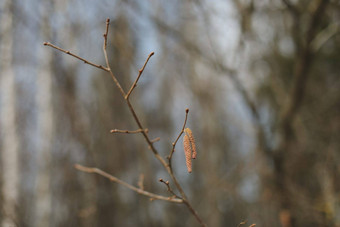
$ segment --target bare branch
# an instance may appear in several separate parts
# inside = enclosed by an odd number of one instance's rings
[[[104,46],[103,47],[106,51],[107,45],[107,39],[109,28],[110,20],[111,19],[107,18],[106,23],[106,29],[104,35],[103,33],[104,40],[104,44],[103,44]],[[106,55],[106,60],[108,59]]]
[[[138,185],[140,189],[144,190],[144,174],[140,174],[138,182]]]
[[[106,63],[106,68],[107,66],[108,71],[110,74],[116,85],[120,91],[123,96],[125,97],[125,92],[124,90],[115,76],[112,71],[109,62],[107,52],[107,40],[109,28],[110,23],[110,19],[108,17],[106,21],[106,26],[105,33],[103,35],[104,39],[103,48],[104,55]]]
[[[88,64],[95,67],[103,70],[108,72],[109,70],[108,68],[101,66],[103,65],[98,65],[87,60],[79,56],[61,48],[48,42],[44,42],[43,45],[51,47],[67,54],[82,61],[86,64]]]
[[[247,220],[240,222],[238,226],[236,227],[241,227],[239,226],[243,225],[247,223]]]
[[[178,198],[182,199],[180,197],[176,195],[172,189],[171,189],[169,181],[165,181],[161,178],[160,177],[159,181],[165,184],[167,188],[167,189],[171,194],[177,198]]]
[[[155,194],[136,187],[121,180],[108,173],[97,168],[87,167],[77,164],[75,164],[75,168],[83,172],[90,173],[95,173],[104,177],[112,181],[122,185],[138,193],[139,194],[152,198],[152,199],[161,200],[167,201],[175,203],[183,203],[183,200],[181,199],[171,197],[167,197]]]
[[[160,137],[158,137],[150,141],[153,143],[158,142],[156,141],[160,141]]]
[[[57,48],[53,45],[49,45],[49,43],[45,43],[45,45],[48,45],[54,48],[71,55],[93,66],[104,70],[108,72],[111,76],[126,102],[133,117],[139,129],[134,131],[124,130],[119,130],[117,129],[111,130],[111,133],[142,133],[147,143],[149,148],[153,153],[155,157],[163,166],[165,168],[172,179],[182,198],[177,196],[177,198],[171,197],[166,197],[155,194],[142,190],[143,187],[137,188],[99,169],[87,167],[76,164],[75,166],[78,170],[89,173],[95,173],[107,178],[112,181],[121,184],[130,189],[140,194],[150,197],[151,200],[157,199],[177,203],[181,203],[185,204],[190,211],[195,217],[202,226],[206,226],[195,210],[193,208],[187,198],[184,191],[178,181],[173,172],[171,165],[171,157],[177,142],[184,130],[188,115],[189,109],[186,109],[186,115],[184,124],[180,134],[177,138],[173,144],[173,148],[170,154],[169,165],[159,154],[159,153],[154,146],[153,143],[159,140],[159,137],[153,140],[149,139],[148,130],[143,127],[132,105],[129,100],[130,95],[137,83],[149,60],[154,53],[155,52],[150,53],[150,54],[145,62],[143,67],[139,70],[139,74],[132,86],[127,95],[126,93],[113,73],[109,64],[107,52],[107,40],[109,28],[109,24],[110,20],[108,18],[106,21],[106,29],[104,35],[104,39],[103,50],[107,67],[99,66],[95,64],[91,63],[80,57],[72,54],[69,52],[57,47]]]
[[[155,52],[151,52],[145,62],[143,66],[139,71],[139,73],[136,79],[132,85],[130,89],[125,97],[125,99],[128,99],[133,90],[137,85],[137,83],[143,72],[148,62],[152,55],[153,57],[154,53]]]
[[[168,157],[169,163],[170,167],[171,166],[171,162],[172,156],[175,150],[175,147],[179,139],[184,132],[184,131],[186,124],[188,116],[189,110],[187,107],[186,112],[185,119],[181,130],[175,141],[172,144],[172,148]]]
[[[133,134],[140,133],[144,131],[144,132],[148,133],[148,129],[140,129],[132,131],[128,130],[124,130],[114,129],[109,132],[111,133],[120,133]]]
[[[110,23],[110,19],[108,17],[106,21],[106,26],[105,33],[103,35],[104,39],[103,48],[104,55],[107,67],[109,70],[110,71],[111,71],[108,58],[107,52],[106,48],[107,50],[107,40],[109,28]]]

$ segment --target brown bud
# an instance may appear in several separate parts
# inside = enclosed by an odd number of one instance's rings
[[[192,156],[192,152],[189,139],[188,135],[185,134],[183,141],[184,150],[186,162],[187,169],[190,174],[192,171],[192,160],[191,162]]]

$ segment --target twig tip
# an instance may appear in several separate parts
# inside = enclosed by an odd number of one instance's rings
[[[187,107],[185,111],[187,112],[185,113],[189,113],[189,109]]]
[[[44,46],[48,45],[48,42],[44,42],[43,45],[46,45]]]

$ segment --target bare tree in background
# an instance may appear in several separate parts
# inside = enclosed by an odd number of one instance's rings
[[[17,211],[19,192],[19,169],[18,160],[20,145],[20,139],[18,134],[17,121],[17,85],[15,79],[15,75],[13,63],[13,58],[14,36],[13,30],[14,22],[14,9],[15,1],[8,0],[4,2],[4,7],[2,11],[0,24],[1,32],[1,58],[0,67],[2,72],[0,77],[1,83],[1,109],[0,113],[1,141],[1,164],[2,186],[1,191],[3,202],[1,206],[2,219],[1,226],[16,226],[18,219]]]
[[[339,148],[340,50],[339,30],[340,6],[337,0],[293,0],[173,1],[92,1],[88,0],[56,1],[31,0],[22,4],[6,0],[0,2],[1,73],[0,110],[1,116],[0,137],[0,189],[0,222],[28,226],[108,226],[195,226],[195,221],[187,210],[181,209],[175,204],[148,200],[100,177],[80,173],[73,168],[74,162],[98,167],[134,185],[143,178],[145,190],[166,195],[166,187],[156,179],[165,177],[165,172],[146,150],[145,142],[137,135],[113,135],[108,132],[113,128],[136,129],[131,117],[110,77],[90,67],[42,47],[41,43],[47,39],[97,63],[105,61],[101,51],[103,22],[107,17],[111,18],[111,31],[108,42],[108,52],[112,69],[126,89],[130,86],[147,54],[154,50],[156,54],[148,65],[131,100],[152,137],[160,136],[160,141],[154,144],[164,158],[182,123],[183,111],[187,106],[190,110],[188,124],[194,132],[199,153],[190,176],[186,172],[184,157],[180,145],[174,155],[173,164],[174,170],[193,205],[210,226],[236,226],[246,219],[260,226],[338,226],[340,222]]]

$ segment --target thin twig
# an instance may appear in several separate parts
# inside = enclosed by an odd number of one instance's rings
[[[143,66],[139,71],[139,73],[136,79],[132,85],[130,89],[125,97],[125,99],[128,99],[133,90],[137,85],[137,83],[143,72],[148,62],[152,55],[153,57],[154,53],[155,52],[151,52],[145,62]]]
[[[160,137],[158,137],[152,140],[150,141],[153,143],[160,141]]]
[[[175,150],[175,147],[179,139],[184,132],[184,131],[186,124],[188,116],[189,110],[187,107],[186,112],[185,119],[183,124],[182,129],[176,139],[172,144],[172,148],[168,157],[169,163],[170,167],[171,166],[171,162],[172,156]]]
[[[130,130],[124,130],[114,129],[109,132],[111,133],[120,133],[133,134],[140,133],[144,131],[144,132],[148,133],[148,129],[140,129],[132,131]]]
[[[165,184],[167,188],[167,189],[171,194],[177,198],[182,199],[177,195],[176,195],[172,189],[171,189],[169,181],[165,181],[161,178],[160,177],[159,181]]]
[[[144,190],[144,174],[140,174],[138,182],[138,185],[140,189]]]
[[[241,227],[239,226],[243,225],[247,223],[247,220],[240,222],[237,227]]]
[[[183,200],[178,198],[168,197],[163,196],[152,193],[136,187],[123,181],[112,175],[108,173],[97,168],[87,167],[77,164],[75,164],[75,168],[83,172],[91,173],[95,173],[100,175],[112,181],[122,185],[138,193],[139,194],[152,198],[152,199],[163,200],[176,203],[183,203]]]
[[[112,71],[109,63],[107,51],[107,40],[109,28],[110,23],[110,19],[108,17],[106,21],[106,26],[105,33],[103,35],[104,39],[103,48],[104,55],[106,63],[106,68],[107,66],[108,71],[110,74],[116,85],[120,91],[124,98],[125,96],[125,92],[124,90],[115,76]]]
[[[195,217],[202,226],[206,226],[202,220],[189,202],[185,193],[174,174],[171,165],[171,159],[174,148],[178,140],[183,133],[186,123],[189,110],[190,109],[186,109],[186,115],[184,124],[179,136],[173,144],[173,148],[170,154],[169,164],[161,157],[156,149],[153,144],[158,139],[152,140],[150,139],[146,129],[142,125],[131,103],[130,104],[129,96],[136,85],[148,61],[153,54],[153,52],[150,54],[141,70],[140,71],[139,75],[129,91],[128,96],[113,73],[110,66],[106,49],[107,49],[107,39],[109,28],[109,24],[110,20],[107,18],[106,25],[106,29],[104,35],[104,39],[103,50],[107,67],[98,66],[92,63],[92,65],[98,68],[103,69],[109,73],[120,91],[128,106],[130,111],[132,114],[135,121],[139,128],[137,131],[141,133],[144,137],[150,149],[153,153],[156,159],[158,159],[163,166],[165,168],[172,179],[182,198],[180,199],[178,198],[166,197],[154,194],[135,187],[99,169],[86,167],[79,165],[74,166],[79,170],[90,173],[96,173],[125,186],[132,190],[133,190],[140,194],[147,196],[152,200],[156,199],[185,204],[190,211]],[[68,54],[71,53],[60,48],[54,48]],[[77,56],[72,54],[70,55],[86,62],[89,62]],[[126,133],[126,130],[123,132]],[[47,43],[44,45],[48,45]],[[49,45],[53,47],[53,45]]]
[[[82,61],[86,64],[88,64],[95,67],[103,70],[108,72],[109,70],[108,68],[104,67],[101,65],[96,64],[89,61],[79,56],[61,48],[48,42],[44,42],[43,45],[51,47],[65,53]]]

